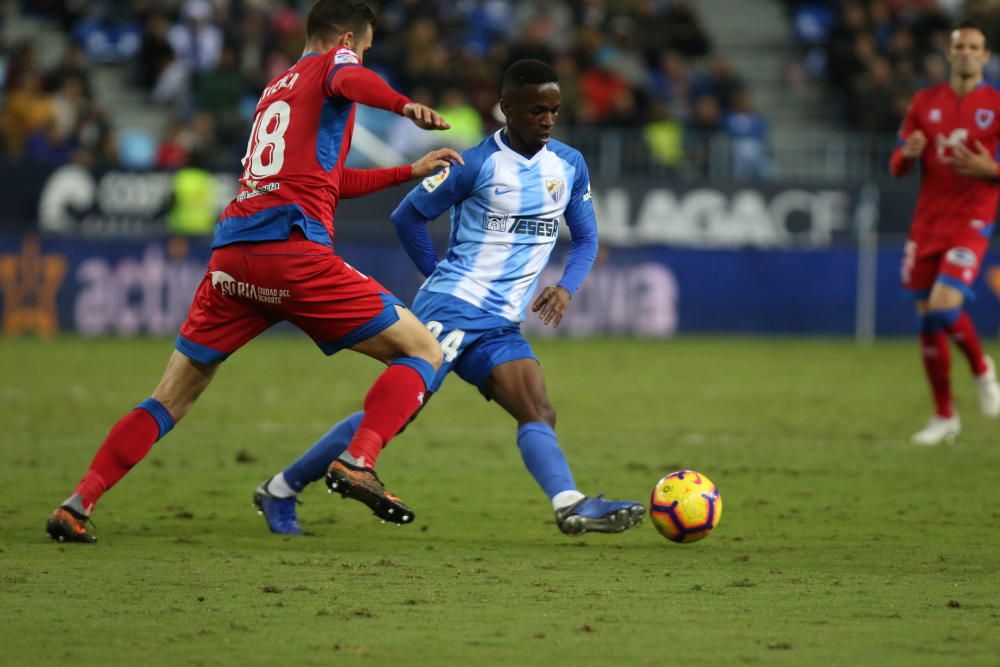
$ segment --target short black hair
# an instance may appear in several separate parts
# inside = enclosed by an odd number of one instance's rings
[[[307,39],[319,38],[325,40],[331,40],[344,33],[351,32],[358,34],[364,31],[365,26],[370,25],[374,31],[376,24],[376,18],[373,9],[363,0],[317,0],[310,10],[307,18],[306,33]]]
[[[537,59],[522,59],[511,64],[506,70],[503,77],[500,95],[505,97],[526,85],[539,85],[559,82],[558,74],[551,66]]]
[[[964,29],[970,29],[979,31],[983,35],[985,48],[989,49],[989,38],[985,28],[979,23],[970,19],[966,19],[961,21],[953,26],[951,32]]]

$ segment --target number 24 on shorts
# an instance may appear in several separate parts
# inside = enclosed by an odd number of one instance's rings
[[[440,338],[440,345],[445,361],[449,363],[454,361],[460,349],[465,336],[465,332],[461,330],[453,330],[449,332],[442,338],[443,328],[442,322],[434,321],[426,323],[426,327],[436,338]]]

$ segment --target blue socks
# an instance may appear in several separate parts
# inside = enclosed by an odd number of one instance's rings
[[[517,441],[525,465],[536,481],[550,499],[563,492],[576,490],[576,486],[571,471],[552,428],[544,422],[533,422],[522,425],[517,432]],[[292,490],[299,494],[308,484],[323,479],[330,464],[346,450],[361,422],[364,412],[357,412],[334,426],[305,453],[282,472],[284,480]]]
[[[517,434],[518,445],[525,465],[536,481],[550,499],[562,492],[577,489],[563,451],[559,447],[556,435],[552,428],[544,422],[530,422],[519,427]]]
[[[284,478],[287,484],[297,493],[301,492],[307,485],[324,477],[330,464],[346,450],[361,422],[364,413],[359,411],[335,425],[305,453],[283,471]]]

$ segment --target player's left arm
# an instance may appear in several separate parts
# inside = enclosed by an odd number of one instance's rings
[[[532,304],[532,311],[537,312],[545,325],[552,324],[553,328],[559,325],[575,293],[588,274],[597,256],[599,243],[597,223],[591,198],[589,175],[585,162],[580,158],[575,178],[570,202],[564,214],[571,236],[571,246],[566,266],[562,277],[556,285],[545,287]]]
[[[360,59],[355,53],[342,47],[333,54],[324,75],[325,86],[324,93],[329,97],[339,97],[368,106],[383,109],[407,117],[420,128],[432,130],[446,130],[451,126],[434,110],[424,105],[414,102],[394,89],[374,72],[362,66]]]
[[[410,165],[379,169],[358,169],[344,168],[341,173],[340,186],[340,199],[347,199],[360,197],[413,179],[426,177],[442,168],[457,164],[464,164],[460,154],[449,147],[429,152]]]
[[[1000,166],[991,153],[980,140],[976,140],[971,148],[963,144],[953,149],[953,167],[957,175],[985,180],[997,180],[1000,176]]]

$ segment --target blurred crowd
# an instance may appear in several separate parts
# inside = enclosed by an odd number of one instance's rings
[[[951,26],[964,19],[971,19],[984,26],[990,46],[1000,41],[1000,3],[995,0],[783,0],[790,14],[795,37],[803,52],[802,70],[807,76],[826,82],[838,113],[855,128],[869,132],[893,132],[897,130],[913,93],[920,88],[948,81],[947,53]],[[1000,62],[995,55],[987,69],[987,78],[995,84],[1000,78]]]
[[[729,59],[717,53],[692,0],[372,0],[380,22],[366,64],[412,98],[439,108],[454,126],[444,141],[465,148],[500,124],[496,105],[502,69],[518,58],[533,57],[552,63],[560,74],[563,96],[560,123],[570,135],[613,127],[624,128],[639,139],[646,160],[668,168],[708,170],[713,139],[726,135],[742,143],[746,173],[763,172],[768,128]],[[32,39],[4,45],[0,54],[2,151],[46,164],[71,160],[168,168],[200,163],[233,167],[242,155],[257,96],[268,81],[292,65],[301,56],[308,0],[21,0],[21,11],[58,25],[68,44],[61,64],[43,71]],[[162,136],[149,137],[129,128],[115,127],[89,81],[93,68],[107,64],[127,69],[128,81],[172,119]],[[401,153],[411,155],[420,138],[405,124],[371,118],[379,136]]]

